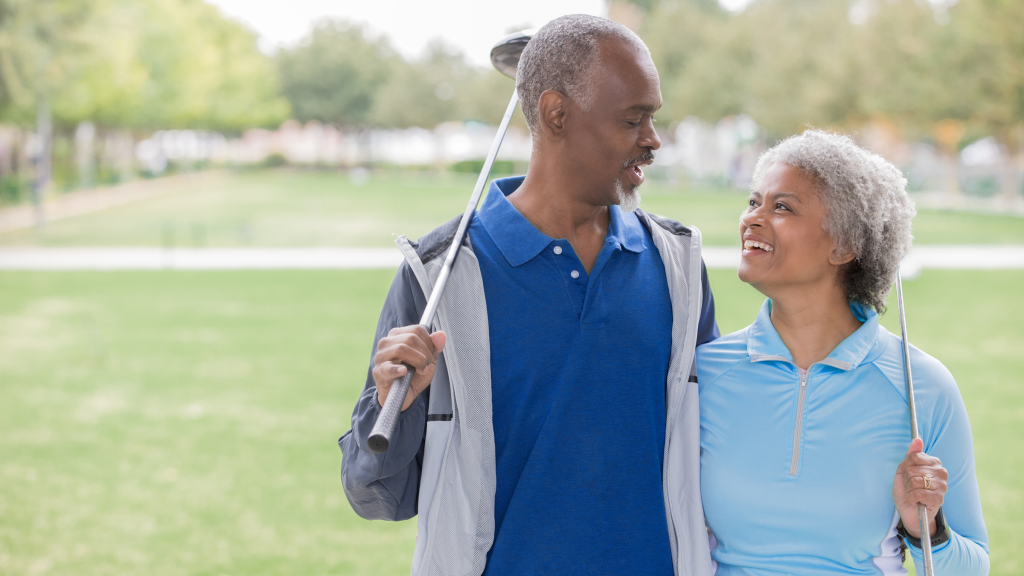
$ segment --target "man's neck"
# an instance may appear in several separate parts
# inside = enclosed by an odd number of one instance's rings
[[[824,359],[862,324],[853,314],[846,299],[845,292],[839,286],[818,287],[792,289],[772,297],[771,321],[793,358],[796,365],[807,370],[811,365]]]
[[[587,272],[591,271],[604,242],[610,220],[609,206],[591,203],[587,197],[589,192],[581,183],[581,179],[574,178],[563,170],[554,169],[538,159],[535,153],[525,179],[521,186],[507,197],[513,206],[533,225],[540,231],[551,238],[567,240],[573,248]]]

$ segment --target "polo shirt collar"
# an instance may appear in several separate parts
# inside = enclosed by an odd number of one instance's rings
[[[864,323],[859,328],[836,347],[827,358],[819,362],[845,371],[850,370],[862,364],[874,345],[879,333],[878,315],[873,309],[856,302],[850,302],[850,308],[856,318]],[[793,363],[793,358],[770,320],[772,302],[767,298],[762,306],[757,318],[748,331],[747,340],[747,350],[752,362],[775,360],[781,360]]]
[[[516,267],[531,261],[555,240],[537,230],[505,197],[519,188],[526,176],[518,176],[493,180],[483,204],[477,213],[477,217],[502,254],[511,266]],[[605,242],[635,253],[648,249],[644,229],[634,213],[624,214],[618,206],[609,206],[610,220]]]

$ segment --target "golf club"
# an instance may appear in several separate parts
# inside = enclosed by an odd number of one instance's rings
[[[907,334],[901,276],[897,270],[896,286],[898,310],[902,339],[905,378],[910,415],[912,440],[919,438],[919,433],[912,376],[910,357],[910,348]],[[921,536],[920,540],[923,554],[925,576],[934,576],[934,571],[932,563],[931,540],[926,506],[919,504],[918,509],[918,516]]]
[[[452,268],[487,181],[490,171],[518,102],[518,93],[513,88],[513,93],[458,227],[436,282],[432,290],[419,323],[429,332]],[[405,364],[406,374],[395,380],[367,442],[369,450],[375,453],[383,453],[387,450],[415,371],[413,367]],[[514,79],[518,63],[523,50],[533,34],[534,30],[527,30],[506,36],[491,49],[491,62],[497,70]]]

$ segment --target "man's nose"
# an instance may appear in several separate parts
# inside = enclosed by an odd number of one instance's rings
[[[656,150],[660,149],[662,143],[653,125],[653,121],[649,121],[645,124],[647,128],[642,135],[638,144],[641,147],[648,148],[652,150]]]

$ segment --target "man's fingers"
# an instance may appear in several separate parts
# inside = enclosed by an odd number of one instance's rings
[[[405,375],[406,369],[404,365],[387,361],[385,361],[373,367],[372,372],[376,381],[386,389],[389,389],[393,381]]]
[[[434,356],[435,360],[440,353],[443,349],[446,343],[446,335],[443,331],[439,331],[430,335],[430,339],[434,347]]]
[[[404,363],[409,365],[420,371],[427,369],[434,360],[433,354],[417,346],[412,342],[397,342],[386,348],[379,350],[375,356],[375,364],[379,365],[385,362],[390,362],[398,364]]]
[[[416,325],[390,329],[387,337],[380,340],[390,340],[392,339],[404,341],[417,340],[423,343],[425,349],[432,354],[434,353],[434,344],[431,340],[431,336],[423,326]]]

